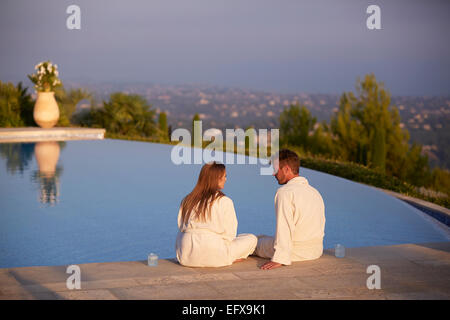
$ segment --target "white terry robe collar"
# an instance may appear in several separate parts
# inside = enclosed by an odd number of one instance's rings
[[[293,178],[287,182],[287,185],[294,184],[298,184],[296,183],[303,184],[308,184],[308,180],[306,178],[299,176]]]

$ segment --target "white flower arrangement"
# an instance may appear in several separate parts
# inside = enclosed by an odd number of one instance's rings
[[[55,88],[62,85],[60,79],[58,78],[59,74],[57,65],[53,64],[49,61],[45,61],[36,65],[34,68],[37,71],[27,77],[34,83],[36,91],[41,92],[49,92],[54,91]]]

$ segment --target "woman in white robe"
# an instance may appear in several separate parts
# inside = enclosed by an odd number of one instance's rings
[[[257,239],[254,234],[243,234],[237,235],[237,218],[232,200],[220,191],[224,186],[226,179],[225,165],[214,162],[204,165],[201,170],[197,184],[193,191],[184,198],[180,206],[178,217],[178,226],[179,230],[176,241],[176,253],[177,259],[181,265],[192,267],[222,267],[247,258],[256,249]]]

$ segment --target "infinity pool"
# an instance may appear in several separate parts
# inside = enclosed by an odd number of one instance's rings
[[[172,146],[149,143],[105,139],[98,141],[70,141],[59,143],[26,143],[0,144],[0,268],[45,265],[65,265],[81,263],[144,260],[151,251],[163,258],[175,257],[175,241],[177,230],[177,215],[180,201],[195,185],[201,165],[174,165],[170,157]],[[337,243],[350,247],[443,241],[450,239],[421,215],[418,210],[373,188],[323,173],[301,168],[301,175],[306,177],[312,185],[320,191],[325,201],[326,213],[325,248],[331,248]],[[278,186],[274,177],[260,175],[260,165],[237,165],[227,165],[227,182],[224,191],[234,202],[239,222],[238,233],[273,234],[275,223],[273,199]]]

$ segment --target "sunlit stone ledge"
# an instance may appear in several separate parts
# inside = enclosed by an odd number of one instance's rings
[[[57,127],[46,129],[35,127],[25,127],[21,128],[0,128],[0,143],[13,142],[23,142],[46,141],[84,140],[99,140],[104,139],[105,129],[101,128],[85,128],[77,127],[79,128],[67,127]]]

